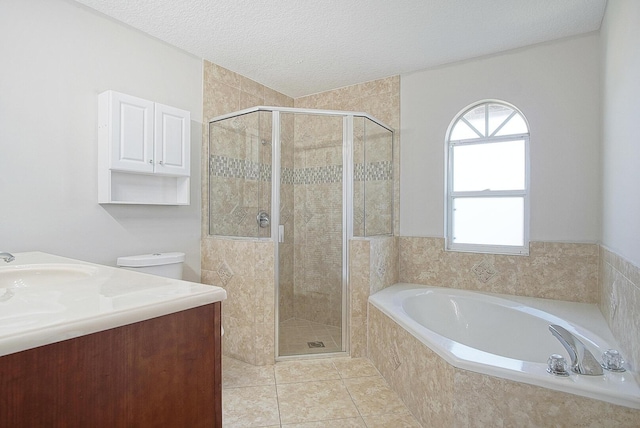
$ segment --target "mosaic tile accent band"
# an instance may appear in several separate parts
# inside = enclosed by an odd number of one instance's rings
[[[381,161],[379,162],[373,162],[364,164],[362,163],[356,163],[354,166],[354,181],[388,181],[393,179],[393,167],[391,161]]]
[[[294,180],[293,184],[311,184],[334,183],[342,182],[343,169],[341,165],[330,165],[323,167],[294,169]]]
[[[224,156],[210,155],[210,175],[229,178],[241,178],[259,181],[271,181],[271,165],[261,163],[243,159],[236,159]]]
[[[295,176],[294,171],[292,168],[288,168],[284,167],[286,168],[282,168],[281,175],[281,183],[284,184],[294,184],[295,180]]]
[[[210,155],[210,175],[231,178],[241,178],[260,181],[271,181],[271,165],[264,164],[247,160],[230,158],[224,156]],[[293,169],[289,168],[283,168],[281,178],[283,184],[316,184],[341,182],[343,171],[342,165],[330,165],[322,167]],[[360,163],[354,164],[354,181],[389,181],[393,179],[393,168],[390,160],[365,164]]]

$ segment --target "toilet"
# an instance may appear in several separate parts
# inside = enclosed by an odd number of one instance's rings
[[[169,252],[167,253],[158,253],[121,257],[117,258],[117,266],[130,270],[140,272],[176,279],[182,279],[183,265],[185,258],[185,254],[181,252]]]

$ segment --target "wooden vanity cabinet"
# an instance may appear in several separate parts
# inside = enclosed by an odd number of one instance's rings
[[[187,310],[47,345],[0,357],[0,427],[217,427],[222,427],[221,380],[221,303],[217,302]]]

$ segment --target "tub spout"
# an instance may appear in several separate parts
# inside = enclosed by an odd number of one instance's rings
[[[11,254],[7,252],[0,252],[0,259],[2,259],[7,263],[11,262],[11,261],[15,260],[15,257]]]
[[[603,374],[602,368],[600,364],[589,350],[584,345],[581,341],[568,331],[562,327],[557,325],[550,325],[549,329],[554,336],[559,340],[566,349],[571,359],[571,368],[573,372],[584,375],[589,375],[594,376]]]

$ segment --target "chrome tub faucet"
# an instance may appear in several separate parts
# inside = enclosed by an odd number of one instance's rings
[[[584,345],[580,340],[571,333],[559,325],[550,325],[549,328],[550,332],[560,341],[567,351],[571,359],[571,370],[575,373],[592,376],[603,375],[603,371],[600,364],[589,350]]]
[[[15,258],[11,253],[5,252],[0,252],[0,259],[2,259],[7,263],[9,263],[16,259]]]

